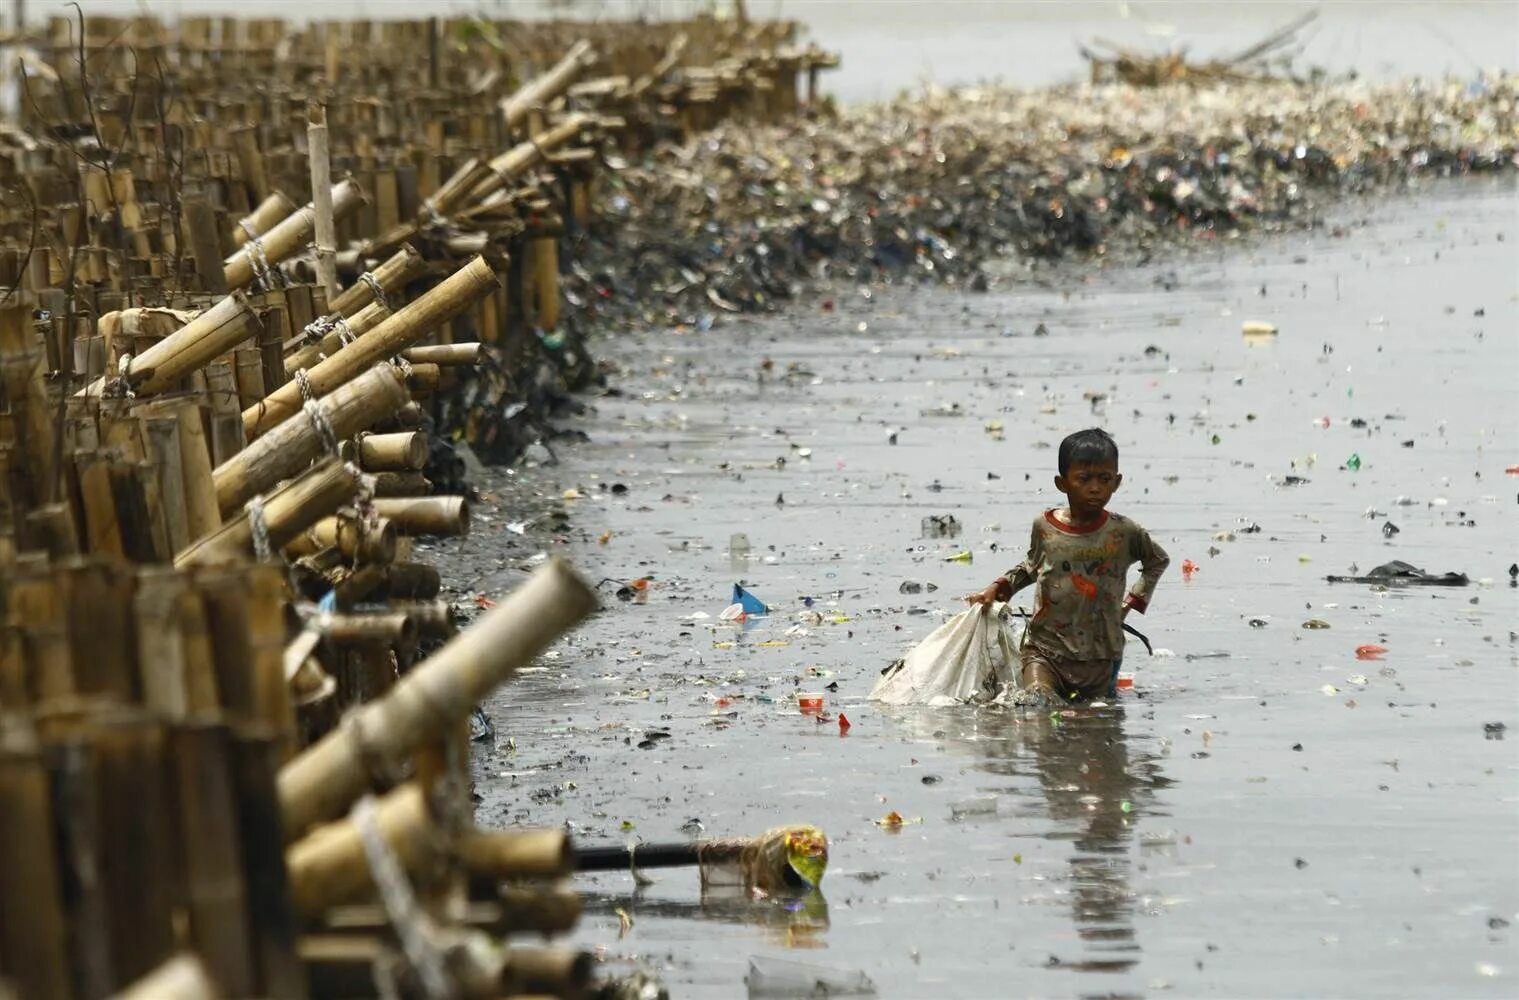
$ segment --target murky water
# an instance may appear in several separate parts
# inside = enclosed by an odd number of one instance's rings
[[[693,817],[712,835],[749,834],[781,822],[816,822],[833,838],[824,896],[802,907],[701,897],[694,872],[667,871],[641,893],[626,874],[578,878],[593,901],[576,941],[659,969],[680,997],[740,997],[749,956],[772,956],[867,972],[886,997],[1225,995],[1514,996],[1519,987],[1519,718],[1515,695],[1519,598],[1507,571],[1518,556],[1519,432],[1519,277],[1514,186],[1480,180],[1356,211],[1338,229],[1192,253],[1143,267],[1067,271],[1003,295],[851,289],[778,320],[736,320],[708,334],[653,333],[602,345],[625,369],[581,426],[592,442],[561,449],[559,467],[521,470],[514,493],[580,489],[562,551],[592,579],[654,577],[646,605],[616,602],[489,705],[502,742],[478,757],[481,822],[568,823],[583,843],[683,839]],[[1054,446],[1065,432],[1094,423],[1118,436],[1126,480],[1112,507],[1140,519],[1172,553],[1173,565],[1141,626],[1171,657],[1128,651],[1137,687],[1115,704],[1055,718],[963,709],[883,711],[864,700],[877,672],[1023,554],[1029,519],[1053,502]],[[1379,591],[1323,578],[1394,559],[1472,575],[1470,587]],[[484,518],[460,565],[525,555],[503,512]],[[777,611],[742,633],[715,624],[738,578]],[[797,712],[793,694],[833,683],[825,711],[848,714],[850,733]],[[807,595],[850,620],[787,635]],[[966,528],[957,540],[920,539],[921,517],[952,511]],[[1239,331],[1252,318],[1278,323],[1280,336],[1251,343]],[[748,534],[752,556],[736,566],[726,549],[733,532]],[[478,578],[491,591],[521,578],[509,565]],[[902,596],[902,580],[934,582],[937,592]],[[910,821],[896,833],[874,822],[893,809]],[[1356,659],[1365,644],[1386,646],[1381,660]],[[943,561],[967,547],[974,565]],[[962,416],[923,416],[958,403]],[[671,737],[637,747],[652,728]],[[618,907],[634,920],[620,938]]]

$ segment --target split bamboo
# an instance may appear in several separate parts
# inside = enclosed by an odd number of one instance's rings
[[[311,394],[322,397],[383,359],[392,357],[440,325],[454,318],[481,298],[499,287],[499,281],[484,257],[476,257],[430,291],[348,345],[310,369],[307,373]],[[296,382],[290,382],[276,390],[258,405],[243,412],[250,439],[255,438],[299,410],[302,391]]]
[[[389,364],[380,364],[313,403],[314,414],[299,408],[253,443],[214,470],[213,477],[219,507],[224,513],[234,510],[258,492],[301,470],[325,449],[369,427],[407,403],[407,397],[398,372]],[[337,441],[324,441],[324,434],[328,429]]]
[[[407,674],[388,695],[352,711],[352,723],[341,727],[291,761],[280,772],[279,785],[287,838],[294,840],[316,823],[331,819],[342,812],[367,788],[375,761],[395,764],[466,717],[488,692],[504,681],[597,606],[595,592],[564,563],[556,560],[547,564],[487,615]]]

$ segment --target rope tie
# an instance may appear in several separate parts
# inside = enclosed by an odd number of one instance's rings
[[[390,922],[395,929],[406,958],[416,973],[425,995],[433,1000],[444,1000],[455,995],[451,988],[442,951],[435,943],[431,919],[418,903],[412,887],[398,859],[377,825],[372,795],[366,794],[353,805],[350,816],[359,834],[373,879]]]
[[[103,389],[102,394],[107,397],[127,399],[135,399],[135,394],[130,386],[129,377],[133,356],[129,353],[123,355],[118,366],[119,372],[117,377],[109,381]]]
[[[359,275],[359,280],[365,284],[371,289],[375,301],[388,310],[391,308],[384,289],[380,282],[373,272],[365,271]]]
[[[310,402],[315,398],[312,389],[309,376],[304,368],[298,368],[294,374],[294,378],[297,383],[300,394],[304,402]]]
[[[340,342],[344,347],[356,340],[358,336],[351,328],[344,317],[340,314],[335,314],[333,318],[333,326],[337,331]]]
[[[254,273],[254,285],[257,289],[267,291],[284,286],[283,276],[271,264],[264,249],[261,238],[256,235],[251,235],[243,248]]]
[[[256,560],[260,562],[266,562],[272,559],[273,554],[266,517],[263,496],[256,495],[244,504],[251,530],[253,547]]]
[[[303,409],[310,420],[325,450],[330,454],[339,455],[339,440],[326,412],[316,400],[308,399],[303,405]]]

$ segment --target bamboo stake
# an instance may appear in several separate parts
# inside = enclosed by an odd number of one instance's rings
[[[259,236],[297,209],[296,205],[287,195],[280,191],[274,191],[261,201],[251,213],[238,221],[232,230],[232,242],[235,247],[240,247],[252,236]]]
[[[494,894],[500,899],[500,915],[493,929],[500,934],[534,932],[544,935],[566,933],[574,928],[579,921],[583,908],[580,896],[573,892],[496,886]]]
[[[506,128],[512,130],[525,121],[530,112],[541,109],[564,93],[586,69],[595,64],[598,58],[589,41],[582,39],[573,45],[553,68],[519,88],[516,92],[501,101],[500,108]]]
[[[313,367],[318,362],[342,349],[345,333],[357,338],[393,315],[388,306],[379,302],[371,302],[345,321],[346,331],[338,323],[332,323],[329,331],[325,333],[317,343],[310,343],[304,333],[288,342],[297,345],[282,362],[286,374],[293,377],[298,369]]]
[[[71,968],[78,955],[70,956],[61,893],[60,865],[49,776],[31,726],[10,721],[0,728],[0,843],[5,844],[0,854],[0,968],[21,997],[66,998],[72,995]]]
[[[353,722],[340,728],[281,768],[279,783],[287,839],[297,838],[314,824],[328,820],[345,810],[369,785],[374,763],[394,765],[459,721],[491,690],[507,679],[596,606],[595,592],[562,561],[549,562],[495,609],[410,672],[386,696],[352,711]]]
[[[402,352],[401,357],[413,364],[433,364],[446,367],[453,366],[477,366],[485,356],[482,343],[476,342],[464,342],[444,345],[425,345],[408,349]]]
[[[466,201],[476,203],[507,187],[519,176],[547,161],[550,154],[593,124],[593,119],[588,115],[578,113],[568,116],[563,122],[515,146],[491,160],[488,165],[489,172],[468,194]]]
[[[229,288],[238,289],[250,284],[266,266],[272,269],[282,261],[298,252],[311,240],[315,225],[315,208],[309,203],[287,217],[262,236],[248,241],[235,253],[224,261],[224,275]],[[364,203],[365,197],[357,182],[348,178],[331,187],[332,209],[335,220],[344,218]]]
[[[437,364],[424,363],[422,364],[409,364],[409,369],[405,374],[407,387],[414,393],[428,393],[436,390],[441,380],[441,369]]]
[[[371,870],[359,829],[350,817],[320,827],[287,848],[286,861],[294,911],[305,917],[315,916],[330,906],[350,900],[371,884]],[[376,800],[373,807],[374,824],[407,873],[414,877],[443,855],[442,831],[432,822],[424,789],[413,781]]]
[[[371,272],[373,276],[387,295],[401,291],[426,269],[426,261],[418,251],[409,244],[403,244],[394,253]],[[375,300],[372,286],[366,281],[361,280],[356,282],[334,298],[329,299],[328,310],[350,317]]]
[[[187,952],[178,955],[166,961],[155,970],[114,995],[113,1000],[219,1000],[223,995],[196,954]]]
[[[299,471],[327,448],[369,427],[408,402],[398,371],[388,364],[380,364],[313,403],[313,413],[299,409],[212,472],[219,507],[224,513],[234,510],[258,492]],[[323,440],[329,430],[334,441]]]
[[[455,536],[467,534],[469,527],[469,507],[467,498],[460,496],[440,496],[436,497],[411,497],[377,498],[372,503],[376,513],[394,523],[398,532],[404,535],[428,535]]]
[[[357,565],[389,564],[394,560],[397,546],[397,532],[393,523],[384,517],[364,517],[338,516],[323,518],[312,525],[285,546],[287,552],[297,556],[310,555],[327,548],[337,548],[347,560]]]
[[[342,614],[328,613],[318,618],[318,626],[324,633],[326,638],[337,645],[379,645],[410,647],[416,642],[418,632],[416,624],[405,612],[387,612]]]
[[[187,376],[233,348],[251,335],[257,316],[241,293],[234,292],[199,314],[186,325],[130,360],[121,379],[138,396],[156,395],[165,391]],[[102,376],[74,395],[91,397],[101,395],[110,380]]]
[[[500,285],[496,275],[483,257],[475,257],[447,279],[376,327],[309,370],[307,374],[312,396],[323,396],[383,359],[392,357],[442,324],[456,317]],[[298,410],[301,404],[301,390],[296,381],[278,388],[258,405],[243,412],[250,439],[254,439]]]
[[[355,457],[364,471],[413,471],[422,469],[426,465],[428,454],[428,442],[424,433],[417,431],[409,431],[383,434],[361,434],[354,442]]]
[[[180,422],[176,416],[149,416],[145,420],[151,462],[157,472],[164,517],[171,552],[177,552],[185,547],[190,540],[189,519],[186,503],[186,487],[181,457]]]
[[[416,623],[419,635],[425,638],[446,638],[456,634],[457,628],[450,605],[445,601],[431,600],[429,601],[392,601],[389,605],[392,611],[405,613]]]
[[[576,870],[575,850],[567,833],[554,829],[499,831],[470,829],[460,837],[457,847],[461,859],[471,875],[499,881],[530,878],[549,879],[567,877]]]
[[[557,997],[582,997],[589,987],[593,968],[593,959],[589,953],[563,949],[526,946],[510,946],[507,951],[503,988],[508,994],[541,993]]]
[[[335,300],[339,293],[336,274],[336,236],[332,202],[328,132],[325,106],[313,103],[310,110],[310,119],[307,130],[308,152],[313,198],[315,245],[315,261],[318,283],[325,291],[329,302]]]
[[[269,494],[264,500],[263,515],[271,548],[277,551],[308,526],[352,500],[358,486],[359,472],[355,467],[334,460],[315,467],[289,484]],[[239,561],[254,555],[254,528],[248,516],[242,516],[231,520],[212,534],[198,540],[175,557],[175,566],[181,567]]]

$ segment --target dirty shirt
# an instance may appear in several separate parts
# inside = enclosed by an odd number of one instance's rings
[[[1105,512],[1096,524],[1079,528],[1059,522],[1053,509],[1034,519],[1028,557],[1006,575],[1014,593],[1032,584],[1036,586],[1036,599],[1025,640],[1048,656],[1063,660],[1118,660],[1123,652],[1123,608],[1127,605],[1144,614],[1158,581],[1170,558],[1140,525],[1121,515]],[[1141,576],[1125,598],[1124,593],[1128,566],[1141,563]]]

